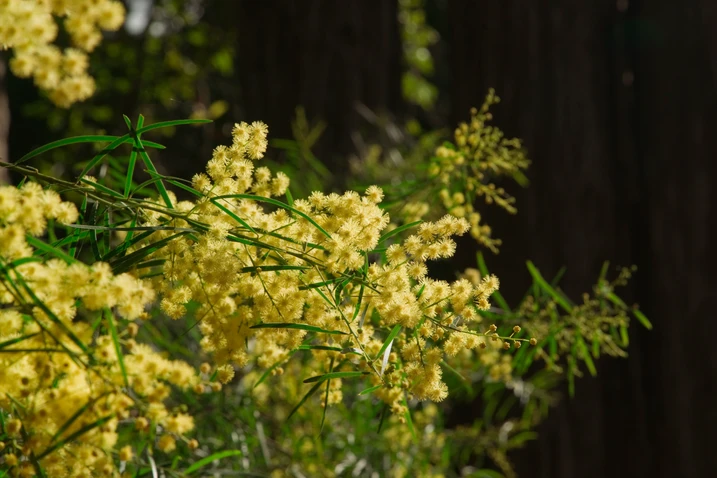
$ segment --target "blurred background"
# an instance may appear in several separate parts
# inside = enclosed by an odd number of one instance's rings
[[[216,143],[226,142],[233,122],[263,120],[269,125],[271,138],[300,140],[321,163],[312,167],[320,178],[339,187],[347,182],[352,158],[366,156],[368,143],[383,143],[386,151],[403,139],[404,130],[429,131],[466,121],[471,107],[480,105],[490,87],[503,99],[492,109],[496,123],[509,136],[523,138],[531,163],[528,188],[505,184],[517,200],[518,214],[511,217],[494,207],[481,212],[503,243],[500,254],[486,257],[508,301],[517,300],[531,281],[524,264],[530,258],[547,277],[567,267],[563,288],[573,298],[590,290],[604,260],[639,267],[624,296],[639,305],[655,326],[652,331],[633,326],[628,360],[601,360],[598,377],[579,380],[574,399],[564,398],[538,430],[540,438],[511,455],[520,477],[704,477],[717,475],[717,459],[711,440],[717,425],[717,360],[714,310],[717,287],[717,213],[717,39],[717,1],[589,1],[447,0],[126,0],[128,15],[124,30],[108,36],[92,57],[91,69],[99,88],[92,100],[67,110],[56,109],[29,81],[12,78],[0,61],[0,157],[15,159],[38,146],[58,138],[101,131],[123,132],[122,113],[135,119],[142,112],[150,122],[187,117],[209,117],[216,121],[208,127],[190,128],[162,139],[169,152],[156,157],[166,173],[186,177],[201,170]],[[460,244],[457,262],[474,263],[475,243]],[[74,159],[65,156],[45,165],[59,175]],[[278,161],[294,158],[285,143],[275,142]]]

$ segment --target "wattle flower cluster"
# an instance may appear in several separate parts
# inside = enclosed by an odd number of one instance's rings
[[[477,284],[462,279],[451,284],[426,278],[426,261],[451,257],[457,247],[451,236],[463,234],[471,228],[466,220],[447,216],[434,223],[425,223],[403,242],[394,242],[386,232],[389,216],[380,206],[384,193],[373,185],[363,195],[350,191],[341,195],[314,193],[307,199],[284,204],[273,198],[286,194],[289,178],[255,165],[266,149],[266,124],[236,124],[232,145],[216,148],[205,173],[192,178],[196,201],[178,201],[170,194],[173,210],[164,215],[159,207],[144,211],[143,226],[164,226],[146,239],[151,244],[188,230],[152,255],[151,259],[164,259],[163,273],[150,280],[162,297],[161,310],[175,320],[185,315],[190,302],[203,337],[200,343],[220,367],[255,365],[281,374],[283,362],[299,347],[309,348],[316,357],[316,374],[340,371],[364,371],[378,387],[377,394],[400,413],[407,394],[418,399],[440,401],[446,397],[447,389],[441,378],[440,361],[463,350],[485,347],[486,334],[494,334],[494,328],[481,334],[468,329],[468,325],[481,319],[477,310],[489,308],[488,296],[499,287],[497,279],[490,275]],[[332,379],[328,404],[341,400],[340,379]],[[402,331],[387,348],[384,344],[387,332],[397,327]],[[195,230],[201,224],[206,233]]]
[[[101,30],[116,31],[124,23],[125,11],[122,2],[115,0],[0,0],[0,50],[11,49],[16,53],[10,61],[10,68],[15,75],[22,78],[33,78],[36,85],[47,92],[51,100],[58,106],[66,108],[76,102],[85,100],[95,92],[95,81],[88,73],[88,53],[94,50],[102,38]],[[70,37],[73,47],[62,49],[53,43],[57,37],[59,29],[55,18],[62,18],[64,27]]]
[[[129,273],[114,275],[106,263],[86,265],[70,257],[43,259],[34,248],[43,244],[37,237],[45,232],[48,219],[68,224],[77,221],[78,213],[73,204],[60,201],[59,195],[51,190],[44,190],[36,183],[27,183],[20,188],[0,187],[0,411],[5,417],[4,432],[9,438],[0,442],[3,463],[16,476],[36,476],[37,467],[43,467],[47,476],[58,477],[112,476],[116,474],[115,457],[119,424],[135,420],[138,433],[160,425],[163,433],[158,446],[170,449],[176,437],[181,437],[193,428],[193,417],[167,410],[164,403],[170,392],[169,384],[188,389],[201,383],[197,372],[185,363],[166,359],[146,345],[136,344],[131,338],[137,326],[119,327],[119,322],[132,321],[144,315],[144,307],[154,299],[155,294],[144,282]],[[127,460],[133,455],[130,447],[120,451],[120,459]],[[121,357],[122,343],[131,350]]]

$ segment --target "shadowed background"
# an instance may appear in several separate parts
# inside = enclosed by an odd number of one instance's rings
[[[531,258],[547,277],[567,266],[563,289],[573,297],[590,290],[604,260],[623,265],[637,264],[638,272],[628,287],[627,298],[638,303],[654,325],[652,332],[634,326],[627,360],[602,360],[598,377],[579,380],[575,399],[563,400],[539,428],[540,438],[512,456],[521,477],[706,477],[717,471],[717,456],[711,450],[710,437],[717,424],[717,353],[712,343],[717,335],[713,314],[717,283],[717,259],[714,247],[717,210],[713,191],[717,172],[717,4],[711,0],[594,2],[569,0],[537,1],[427,0],[427,18],[442,38],[433,49],[439,98],[434,113],[421,112],[401,99],[402,54],[396,0],[330,0],[206,1],[203,20],[230,45],[238,64],[220,78],[200,68],[195,85],[197,99],[181,99],[160,107],[189,115],[205,90],[225,99],[233,118],[267,121],[274,137],[290,137],[294,107],[303,105],[309,118],[323,119],[329,125],[314,151],[339,177],[355,147],[351,134],[362,124],[356,103],[397,116],[413,113],[426,125],[453,124],[467,118],[469,107],[480,105],[489,86],[503,99],[494,109],[496,124],[510,136],[522,137],[532,162],[529,188],[506,185],[517,198],[518,216],[509,216],[486,207],[484,215],[504,242],[500,255],[488,259],[509,301],[518,299],[531,280],[523,264]],[[20,114],[38,95],[29,83],[4,76],[0,71],[0,132],[10,123],[10,158],[57,137],[41,118]],[[163,164],[172,174],[185,175],[198,171],[222,132],[210,128],[171,139],[179,154]],[[119,103],[127,114],[142,112],[156,100],[137,91],[131,97],[116,95],[98,100]],[[148,80],[154,68],[138,56],[137,76]],[[144,41],[134,33],[122,32],[140,51]],[[463,259],[471,263],[474,251],[468,249]],[[0,157],[8,144],[0,139]],[[3,105],[8,92],[10,109]]]

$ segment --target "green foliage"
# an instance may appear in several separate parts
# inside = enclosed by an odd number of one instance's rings
[[[530,261],[526,268],[534,283],[519,304],[511,308],[499,293],[494,296],[497,306],[480,313],[484,321],[495,323],[500,335],[499,344],[509,344],[510,353],[500,354],[489,347],[476,358],[469,354],[442,363],[451,399],[443,404],[420,404],[406,396],[404,414],[391,414],[375,396],[381,385],[367,387],[358,379],[370,372],[340,370],[333,361],[321,374],[308,374],[311,354],[362,354],[355,350],[306,341],[264,371],[251,366],[242,371],[236,385],[222,388],[220,392],[202,395],[179,391],[175,399],[184,409],[192,411],[199,425],[195,434],[205,458],[151,452],[153,436],[132,445],[139,451],[133,465],[139,476],[161,470],[170,475],[237,471],[262,475],[281,476],[290,470],[314,476],[372,473],[417,476],[514,476],[507,454],[536,438],[534,429],[558,398],[563,376],[567,378],[570,394],[583,370],[596,374],[596,362],[602,355],[625,356],[631,314],[649,328],[649,322],[635,309],[627,306],[614,291],[629,279],[630,269],[623,269],[615,280],[607,280],[608,265],[604,267],[591,295],[584,296],[582,303],[574,303],[559,289],[558,278],[549,282]],[[191,123],[186,121],[144,126],[141,118],[125,137],[94,137],[94,141],[111,142],[83,168],[87,172],[102,165],[115,173],[73,184],[22,165],[3,164],[16,172],[83,195],[82,222],[71,227],[70,233],[49,243],[33,238],[39,257],[53,256],[70,263],[88,254],[92,260],[108,260],[116,273],[132,269],[154,274],[161,262],[146,258],[183,235],[202,234],[209,226],[189,220],[188,229],[167,225],[144,227],[135,225],[139,212],[144,208],[179,218],[181,214],[142,199],[157,195],[172,205],[164,183],[199,192],[153,170],[142,134],[159,127]],[[156,318],[142,326],[138,338],[152,342],[157,348],[199,364],[202,357],[196,349],[197,328]],[[401,325],[389,329],[374,357],[385,370],[395,342],[404,340]],[[469,424],[447,427],[444,418],[478,399],[483,411]],[[339,336],[346,333],[298,323],[259,323],[252,328],[297,329],[312,333]],[[82,427],[41,454],[39,459],[108,420],[102,417]],[[125,379],[121,339],[112,315],[105,316]],[[134,182],[131,165],[138,154],[150,179],[141,185]],[[419,224],[410,222],[380,237],[383,252],[389,242]],[[477,271],[467,270],[464,277],[475,280],[490,273],[481,253],[477,256]],[[326,407],[332,384],[342,379],[343,402]],[[18,276],[7,276],[12,285],[26,290],[53,321],[53,315]],[[301,211],[284,202],[246,195],[245,199],[260,200],[301,215]],[[171,228],[175,233],[162,240],[141,245],[152,233]],[[80,140],[51,144],[25,156],[29,158]],[[134,148],[128,157],[116,156],[116,149],[129,140]],[[325,299],[330,303],[340,303],[342,287],[335,287]],[[266,266],[265,273],[297,269],[291,266]],[[538,338],[533,348],[517,342],[534,336]],[[20,343],[23,337],[0,343],[0,349]],[[191,314],[186,323],[199,323],[202,319]],[[243,273],[258,273],[258,266],[251,266]],[[333,287],[334,279],[315,287]],[[361,314],[358,305],[353,311],[353,321]],[[329,236],[317,223],[313,226]],[[216,371],[209,380],[216,382]]]

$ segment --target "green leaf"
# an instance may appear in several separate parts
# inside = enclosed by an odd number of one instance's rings
[[[100,135],[83,135],[74,137],[66,138],[46,144],[26,154],[14,163],[16,164],[20,164],[34,157],[51,150],[73,144],[84,143],[98,143],[114,141],[120,138],[116,136]],[[125,142],[130,137],[123,137]],[[121,141],[118,145],[122,143]]]
[[[0,343],[0,350],[1,350],[8,346],[16,344],[33,337],[39,334],[39,332],[38,332],[18,337],[1,342]],[[12,351],[12,349],[9,350]]]
[[[258,269],[262,272],[274,271],[295,270],[304,270],[311,269],[311,267],[307,266],[278,265],[270,265],[266,266],[249,266],[241,268],[239,272],[246,273],[250,273],[257,272]]]
[[[118,360],[118,362],[126,389],[129,390],[130,386],[129,383],[123,355],[120,342],[112,312],[106,309],[105,313],[108,320],[109,327],[111,334],[112,340],[114,345]]]
[[[538,270],[531,261],[527,261],[527,267],[536,284],[553,298],[566,312],[571,313],[572,309],[572,306],[567,298],[566,298],[549,284],[542,276]]]
[[[559,270],[558,272],[553,279],[552,278],[551,284],[553,287],[557,287],[560,281],[565,273],[567,269],[564,265]]]
[[[216,206],[245,228],[252,232],[257,233],[247,222],[242,219],[237,215],[226,207],[218,202],[218,197],[214,197],[209,200]]]
[[[391,343],[400,332],[403,326],[396,324],[392,329],[383,344],[381,348],[376,356],[376,359],[380,358],[384,352],[388,348]]]
[[[188,233],[183,232],[178,233],[145,246],[121,258],[112,265],[114,273],[117,274],[124,272],[128,270],[141,259],[153,253],[166,246],[170,242]]]
[[[319,350],[330,351],[341,352],[344,350],[340,347],[320,345],[301,345],[296,348],[299,350]]]
[[[623,347],[628,347],[629,345],[629,338],[627,326],[623,325],[621,325],[619,331],[620,329],[620,335]]]
[[[157,129],[171,127],[180,125],[201,124],[211,123],[213,120],[205,119],[185,119],[181,120],[173,120],[161,122],[150,125],[137,129],[135,133],[140,134]]]
[[[56,432],[50,440],[50,444],[54,443],[58,439],[62,436],[65,431],[70,428],[72,424],[100,398],[104,397],[106,395],[103,395],[95,399],[92,399],[75,411],[72,416],[70,416]]]
[[[326,388],[324,400],[324,404],[322,412],[322,416],[319,429],[320,434],[323,430],[323,427],[325,422],[326,414],[329,405],[328,402],[328,398],[330,390],[330,386],[331,378],[326,380]],[[331,374],[334,366],[334,358],[332,357],[330,361],[329,370],[329,374]]]
[[[400,226],[382,235],[379,239],[378,244],[381,244],[388,239],[408,229],[415,227],[419,225],[424,221],[415,221],[411,223]]]
[[[405,398],[404,398],[403,402],[406,407],[405,418],[406,419],[406,423],[412,436],[414,441],[417,441],[418,439],[414,424],[413,423],[409,406]]]
[[[280,366],[281,364],[290,359],[292,355],[296,352],[297,349],[292,349],[289,353],[286,359],[277,362],[269,367],[262,375],[253,386],[252,388],[255,388],[266,380],[273,370]]]
[[[34,292],[27,284],[19,273],[16,272],[16,278],[20,283],[36,305],[45,313],[52,322],[59,326],[60,329],[86,354],[88,353],[88,349],[85,343],[78,338],[73,331],[52,312],[43,301],[40,300]]]
[[[124,199],[124,197],[119,193],[99,183],[89,180],[85,178],[81,178],[79,182],[90,185],[94,188],[106,194],[118,199]]]
[[[465,377],[457,370],[449,364],[444,360],[441,360],[441,364],[444,368],[452,373],[457,377],[468,393],[472,396],[474,393],[474,391],[469,380]]]
[[[158,172],[145,150],[141,139],[140,138],[141,133],[133,129],[130,122],[127,126],[130,130],[130,134],[134,142],[135,148],[137,148],[141,158],[150,175],[153,179],[162,177]],[[164,201],[166,206],[170,209],[174,208],[169,197],[168,192],[163,182],[160,178],[155,184],[160,195]],[[138,120],[138,127],[143,121],[143,117],[141,114]],[[125,117],[125,118],[129,123],[129,119]]]
[[[191,187],[181,183],[180,181],[170,179],[166,179],[167,182],[188,192],[198,197],[205,197],[202,193],[195,189]]]
[[[79,244],[83,234],[79,230],[75,230],[72,235],[72,242],[70,243],[69,254],[71,257],[76,258],[79,254]],[[88,201],[87,196],[84,196],[80,209],[80,215],[78,220],[85,223],[85,218],[87,210],[88,205]]]
[[[257,324],[249,328],[255,329],[268,328],[278,328],[293,329],[304,330],[312,332],[336,335],[349,335],[345,332],[334,330],[328,330],[315,326],[306,324],[296,323],[260,323],[262,324]]]
[[[246,194],[235,194],[233,195],[223,195],[212,198],[213,200],[224,199],[246,199],[255,201],[268,203],[288,210],[305,219],[326,236],[326,237],[331,238],[330,234],[326,231],[308,215],[283,202],[270,198]]]
[[[26,238],[27,243],[36,249],[51,255],[55,256],[55,257],[64,261],[69,264],[77,262],[78,261],[58,248],[54,247],[31,235],[27,233]]]
[[[183,472],[188,475],[193,473],[210,464],[215,461],[225,458],[233,456],[241,456],[242,452],[239,450],[225,450],[213,454],[203,458],[194,463]]]
[[[108,154],[125,142],[132,141],[129,134],[117,138],[113,141],[101,151],[96,155],[88,163],[83,169],[78,178],[82,178],[104,158]]]
[[[126,173],[126,177],[124,185],[124,197],[128,198],[130,194],[134,173],[137,157],[137,148],[133,148],[130,155],[127,169]],[[137,126],[140,129],[143,125],[143,116],[140,116]],[[128,126],[130,130],[132,129],[131,122]],[[137,140],[141,136],[137,133]]]
[[[116,231],[150,231],[152,232],[166,230],[188,232],[197,232],[195,229],[171,226],[136,226],[124,227],[112,225],[101,226],[91,225],[76,224],[67,226],[74,229],[95,230],[107,231],[111,232]]]
[[[652,328],[652,324],[647,318],[641,311],[637,309],[633,309],[632,312],[638,320],[646,329],[651,330]]]
[[[371,393],[381,388],[383,386],[381,385],[377,385],[368,388],[358,393],[359,396]]]
[[[349,378],[356,377],[369,374],[369,372],[353,371],[347,371],[343,372],[332,372],[308,378],[303,381],[303,383],[323,382],[323,381],[332,379],[337,378]]]
[[[597,371],[589,351],[581,335],[576,335],[576,343],[580,354],[580,358],[584,361],[589,371],[592,376],[597,376]]]
[[[321,382],[316,382],[312,387],[304,396],[299,402],[291,411],[286,420],[288,421],[298,410],[308,399],[312,395],[316,392],[321,385]]]
[[[49,447],[38,456],[37,459],[40,460],[51,453],[58,449],[62,447],[67,443],[71,442],[85,433],[93,429],[101,426],[113,418],[114,416],[110,415],[101,418],[89,424],[82,427],[62,441],[58,442],[53,445]]]
[[[627,310],[628,308],[624,301],[615,294],[611,292],[606,295],[606,296],[611,302],[624,310]]]
[[[572,398],[575,394],[575,369],[576,367],[574,358],[569,355],[567,359],[568,363],[567,370],[568,386],[569,396]]]

